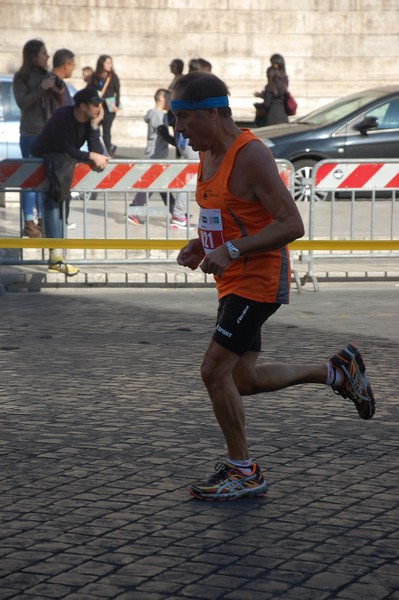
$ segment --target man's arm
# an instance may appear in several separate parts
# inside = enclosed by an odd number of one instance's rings
[[[243,202],[260,202],[273,219],[269,224],[253,235],[230,240],[239,249],[242,256],[264,251],[268,251],[283,247],[298,238],[304,236],[304,229],[303,222],[295,202],[281,179],[274,159],[267,147],[259,141],[253,141],[243,148],[238,155],[229,182],[229,190],[237,197],[243,198]],[[231,260],[226,247],[223,244],[207,255],[201,265],[203,271],[221,276],[223,272],[229,265]]]
[[[163,125],[158,126],[157,131],[158,133],[167,143],[176,147],[176,142],[174,137],[170,135],[167,127],[165,124],[161,124]]]

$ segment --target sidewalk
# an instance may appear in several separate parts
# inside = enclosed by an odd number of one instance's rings
[[[199,375],[199,365],[213,327],[216,305],[214,289],[82,289],[6,294],[0,298],[2,321],[0,352],[2,377],[0,479],[0,599],[130,600],[360,600],[399,600],[398,477],[399,458],[397,366],[399,354],[399,287],[393,283],[323,284],[318,295],[306,289],[273,317],[264,332],[264,359],[297,363],[326,359],[350,339],[362,349],[378,402],[376,417],[368,422],[361,421],[351,403],[319,386],[301,386],[246,399],[248,436],[252,453],[262,466],[270,487],[266,498],[216,504],[192,500],[187,493],[188,484],[211,474],[215,465],[224,455],[224,446]]]

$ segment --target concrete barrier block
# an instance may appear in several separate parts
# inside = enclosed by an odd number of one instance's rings
[[[187,283],[191,284],[196,283],[203,285],[206,283],[206,276],[202,271],[200,272],[189,272],[186,274],[187,278]]]
[[[170,272],[166,274],[167,276],[167,283],[170,284],[186,284],[187,282],[186,272],[178,273],[174,272]]]
[[[167,280],[165,272],[155,272],[151,273],[148,273],[147,280],[148,283],[160,283],[164,284]]]
[[[131,273],[127,273],[127,283],[132,284],[145,284],[146,282],[146,273],[144,272],[135,272]]]
[[[127,273],[108,273],[107,276],[107,281],[108,283],[112,283],[125,284],[127,280]]]
[[[87,273],[87,284],[105,284],[107,280],[107,273]]]

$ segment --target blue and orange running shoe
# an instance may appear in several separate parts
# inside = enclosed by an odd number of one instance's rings
[[[218,463],[215,468],[217,472],[213,475],[207,481],[193,485],[189,488],[189,492],[193,497],[201,500],[214,501],[222,501],[261,496],[265,494],[267,490],[267,486],[259,467],[256,463],[252,463],[251,473],[247,474],[243,472],[232,464],[227,463]]]
[[[363,359],[359,351],[354,344],[350,343],[342,350],[331,358],[330,362],[333,367],[341,369],[344,375],[344,379],[341,385],[333,388],[334,393],[341,395],[342,397],[352,399],[361,418],[366,420],[372,418],[375,412],[375,400],[372,388],[368,379],[365,373],[366,369]]]

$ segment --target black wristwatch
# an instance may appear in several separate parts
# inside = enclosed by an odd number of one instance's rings
[[[232,260],[237,260],[239,257],[240,259],[240,250],[234,246],[232,242],[231,241],[227,241],[225,244],[225,245],[227,248],[229,255]]]

